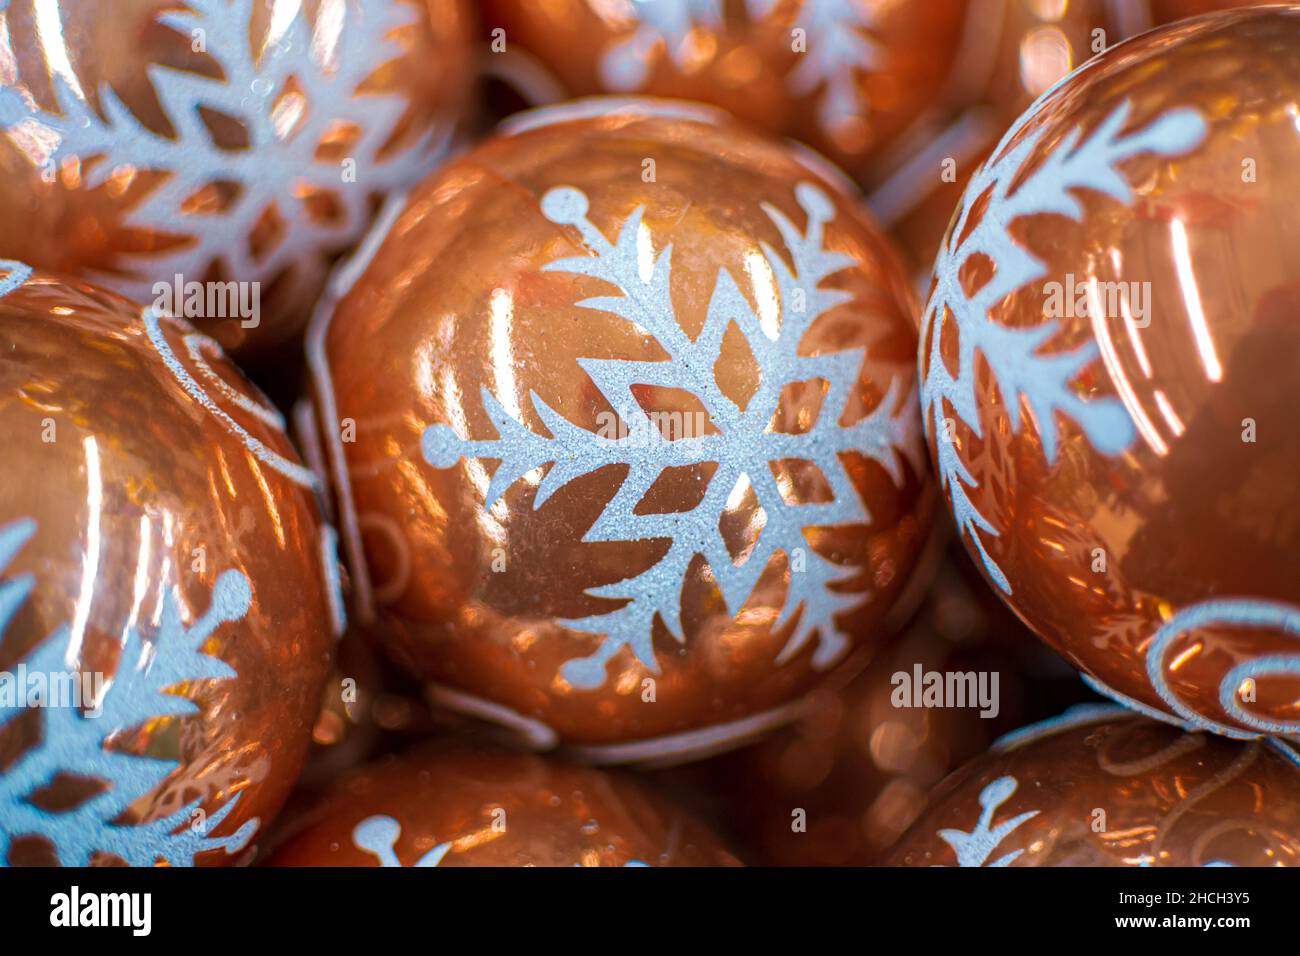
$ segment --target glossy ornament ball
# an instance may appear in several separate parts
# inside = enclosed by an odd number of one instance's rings
[[[1192,733],[1115,708],[1091,706],[1008,736],[987,755],[952,775],[932,794],[930,808],[899,842],[890,861],[897,866],[1127,866],[1131,867],[1300,866],[1300,750],[1278,738],[1236,742],[1209,733]]]
[[[299,3],[295,0],[116,0],[112,3],[0,3],[0,253],[57,272],[84,277],[188,319],[239,356],[262,355],[303,328],[333,258],[360,237],[370,219],[375,197],[420,178],[434,163],[434,150],[463,112],[472,69],[469,15],[463,0],[379,0]]]
[[[608,3],[601,0],[560,0],[543,4],[528,0],[486,0],[484,10],[501,58],[527,56],[555,77],[532,95],[550,94],[552,85],[570,95],[640,94],[696,100],[725,108],[750,125],[767,132],[798,138],[837,160],[854,175],[866,175],[882,152],[901,141],[920,115],[938,106],[958,47],[968,4],[965,0],[929,0],[925,3],[877,3],[866,0],[743,0],[737,3],[693,0],[654,0]],[[537,69],[505,67],[528,91],[540,85],[527,79]]]
[[[475,866],[735,866],[738,862],[709,831],[668,802],[622,777],[529,755],[444,747],[376,763],[344,778],[317,806],[307,811],[294,830],[268,859],[269,866],[384,866],[388,867]]]
[[[1292,419],[1300,401],[1300,328],[1294,320],[1300,289],[1300,221],[1288,212],[1300,183],[1300,133],[1292,115],[1300,104],[1300,7],[1227,13],[1166,27],[1120,45],[1082,68],[1025,114],[970,183],[939,256],[921,335],[922,409],[935,463],[962,536],[987,578],[1025,621],[1112,697],[1199,727],[1240,736],[1295,731],[1300,662],[1295,650],[1300,623],[1300,437]]]
[[[337,573],[329,538],[317,520],[312,477],[296,460],[275,414],[213,343],[184,323],[89,286],[53,278],[10,261],[0,263],[0,442],[6,450],[0,480],[0,748],[10,756],[0,777],[0,864],[228,863],[277,812],[302,767],[329,664],[338,603],[327,583]]]
[[[311,330],[311,361],[357,588],[359,618],[410,669],[451,689],[445,701],[522,727],[535,743],[638,744],[590,758],[632,760],[752,732],[811,687],[856,644],[880,641],[925,537],[931,507],[914,407],[912,300],[890,247],[852,201],[786,148],[755,137],[712,111],[672,101],[589,101],[528,115],[418,188],[342,277],[337,305]]]

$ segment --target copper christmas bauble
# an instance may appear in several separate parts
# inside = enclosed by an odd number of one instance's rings
[[[531,0],[484,0],[485,18],[493,31],[494,52],[506,60],[521,54],[536,60],[569,95],[646,94],[703,101],[723,107],[757,128],[802,139],[841,163],[855,174],[868,175],[876,159],[913,129],[919,115],[939,104],[959,41],[968,0],[928,0],[924,3],[862,0],[566,0],[541,4]],[[527,78],[537,70],[513,69],[510,74]]]
[[[529,755],[445,746],[398,758],[389,758],[343,778],[319,804],[306,813],[293,832],[266,862],[272,866],[547,866],[731,866],[739,864],[713,834],[671,804],[622,777]]]
[[[1117,708],[1092,706],[1009,736],[987,755],[952,775],[931,797],[930,808],[899,842],[890,862],[906,866],[1173,866],[1300,866],[1300,750],[1276,738],[1240,742],[1205,733],[1191,733]]]
[[[816,683],[856,644],[880,640],[925,536],[931,504],[914,420],[912,300],[890,247],[850,198],[792,151],[754,136],[709,110],[678,102],[589,100],[528,115],[411,193],[347,270],[309,337],[310,358],[356,583],[358,617],[402,663],[452,690],[446,701],[517,725],[535,741],[635,746],[586,754],[590,759],[632,759],[753,732]]]
[[[472,68],[468,11],[463,0],[160,0],[115,0],[111,3],[0,1],[0,253],[56,272],[80,275],[184,317],[239,355],[263,354],[301,329],[320,290],[331,259],[359,237],[370,218],[374,197],[423,176],[463,109]]]
[[[229,862],[277,812],[302,766],[329,663],[340,605],[328,582],[338,580],[329,536],[318,522],[311,475],[295,460],[277,416],[213,343],[185,323],[83,284],[61,280],[6,260],[0,272],[0,515],[0,863],[133,864]]]
[[[1300,221],[1289,212],[1300,183],[1300,7],[1280,7],[1227,13],[1165,27],[1120,45],[1086,65],[1025,113],[971,182],[937,260],[921,341],[922,408],[934,460],[962,537],[988,579],[1027,623],[1113,697],[1199,727],[1245,736],[1300,730],[1295,708],[1300,695],[1300,435],[1293,423],[1300,396],[1300,283]]]

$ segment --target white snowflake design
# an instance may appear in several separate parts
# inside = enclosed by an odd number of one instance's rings
[[[221,68],[220,79],[155,65],[148,72],[175,138],[160,135],[143,126],[106,84],[97,90],[103,117],[90,106],[75,79],[56,74],[52,82],[60,113],[44,113],[22,89],[0,85],[0,127],[42,166],[53,169],[65,158],[80,157],[85,188],[100,188],[120,169],[167,172],[167,178],[132,209],[125,220],[129,226],[188,237],[185,245],[149,255],[147,276],[104,275],[102,281],[138,301],[151,301],[153,280],[178,274],[199,277],[218,260],[240,281],[268,281],[292,265],[307,282],[323,275],[330,255],[357,238],[369,219],[369,195],[404,184],[424,169],[432,144],[448,131],[434,128],[420,141],[381,159],[379,155],[406,107],[403,96],[357,94],[357,89],[379,68],[402,53],[393,32],[413,21],[416,9],[393,2],[347,5],[334,51],[313,50],[313,33],[303,10],[295,5],[289,23],[272,22],[272,39],[258,61],[250,45],[249,25],[260,0],[185,0],[190,10],[160,12],[157,21],[198,42]],[[317,149],[332,131],[346,126],[360,131],[347,157],[355,163],[355,186],[345,189],[342,161],[318,157]],[[186,211],[186,201],[218,181],[237,184],[239,194],[219,214]],[[202,113],[213,112],[239,121],[247,132],[247,149],[219,149]],[[280,240],[255,254],[248,237],[268,209],[274,208],[287,223]],[[307,196],[332,196],[339,214],[313,217],[302,203]],[[301,92],[301,99],[285,92],[292,81]]]
[[[805,97],[821,89],[818,106],[818,119],[823,129],[831,132],[868,111],[857,80],[860,74],[879,68],[884,51],[868,32],[875,24],[870,6],[857,0],[803,0],[797,26],[805,30],[808,46],[786,81],[792,93]],[[632,36],[609,49],[602,58],[601,73],[607,88],[620,93],[642,89],[647,80],[653,51],[661,43],[667,56],[680,68],[685,67],[686,41],[691,31],[699,26],[718,30],[723,20],[722,0],[632,0],[628,9],[638,25]],[[778,0],[745,0],[750,20],[761,21],[772,13]]]
[[[786,663],[818,633],[812,665],[824,669],[839,659],[849,644],[834,618],[867,597],[834,590],[846,572],[808,547],[804,528],[865,523],[871,520],[839,457],[854,451],[877,461],[898,485],[904,481],[901,458],[923,468],[913,397],[895,380],[875,410],[849,427],[839,424],[865,360],[862,347],[809,358],[798,354],[803,335],[826,311],[851,299],[849,292],[821,287],[826,279],[855,264],[852,256],[823,248],[824,225],[835,216],[830,199],[811,183],[800,183],[795,194],[807,217],[806,234],[770,204],[762,207],[781,234],[794,264],[793,272],[778,251],[762,245],[782,302],[779,328],[766,328],[726,269],[719,272],[702,332],[692,341],[679,324],[670,301],[672,247],[639,265],[644,207],[632,212],[612,244],[588,218],[588,197],[577,189],[562,186],[545,194],[541,210],[554,222],[575,227],[592,254],[549,263],[544,269],[599,278],[618,288],[622,294],[587,299],[577,306],[619,316],[652,336],[669,355],[668,361],[580,360],[580,365],[628,426],[626,437],[611,438],[573,425],[532,392],[531,403],[550,435],[538,434],[512,416],[487,388],[481,396],[498,436],[487,440],[462,439],[446,424],[431,425],[422,436],[423,457],[436,468],[450,468],[463,458],[499,459],[483,504],[489,510],[516,481],[550,464],[537,487],[534,506],[539,508],[562,485],[609,464],[627,465],[627,477],[582,541],[621,542],[668,538],[672,546],[660,561],[639,575],[587,591],[594,596],[625,601],[617,610],[561,622],[573,630],[603,635],[595,654],[566,662],[560,673],[572,686],[590,689],[604,684],[608,660],[625,646],[652,672],[658,672],[651,639],[656,615],[676,640],[683,643],[679,596],[692,558],[703,554],[733,618],[740,610],[775,555],[803,558],[804,569],[791,572],[783,609],[773,628],[782,627],[802,608],[790,639],[776,660]],[[657,429],[631,391],[638,384],[689,391],[706,409],[715,433],[649,443],[641,438]],[[700,504],[688,512],[638,515],[635,508],[665,468],[701,463],[717,463]],[[727,329],[734,323],[745,338],[760,372],[760,384],[743,410],[724,394],[712,375]],[[718,523],[735,489],[751,488],[768,517],[750,554],[737,565],[729,552]],[[812,428],[800,435],[772,430],[784,385],[818,380],[827,384],[821,411]],[[768,463],[789,459],[816,462],[834,494],[831,502],[790,504],[784,498]]]
[[[1000,391],[1013,431],[1022,428],[1022,401],[1033,417],[1048,464],[1054,464],[1058,445],[1057,413],[1073,419],[1099,453],[1116,456],[1131,446],[1137,435],[1131,416],[1117,398],[1083,399],[1070,383],[1100,354],[1094,341],[1069,351],[1040,352],[1059,330],[1054,318],[1028,328],[1011,328],[991,319],[990,311],[1009,296],[1048,274],[1045,263],[1011,237],[1008,226],[1019,217],[1053,213],[1081,222],[1084,211],[1073,190],[1093,190],[1128,205],[1133,191],[1117,164],[1137,155],[1181,156],[1201,142],[1208,128],[1199,113],[1191,109],[1172,109],[1142,130],[1124,133],[1132,107],[1125,101],[1084,141],[1078,128],[1070,132],[1029,176],[1020,179],[1024,165],[1037,149],[1045,129],[1030,133],[1011,146],[1045,100],[1056,91],[1051,89],[1015,123],[965,190],[962,206],[935,264],[935,286],[923,316],[921,409],[928,436],[934,438],[941,486],[948,491],[956,523],[978,551],[987,572],[1004,593],[1013,593],[1010,581],[985,548],[981,533],[996,537],[1000,530],[976,508],[965,490],[979,484],[960,456],[945,421],[949,406],[977,437],[984,435],[976,393],[976,352],[983,356]],[[977,253],[988,257],[994,267],[992,278],[970,295],[963,290],[961,269]],[[941,355],[941,333],[945,317],[954,321],[959,337],[956,377],[949,372]],[[987,194],[987,207],[972,228],[970,222],[978,202]]]
[[[855,0],[805,0],[799,20],[807,35],[807,51],[801,55],[800,63],[786,81],[795,95],[809,95],[821,89],[817,108],[820,127],[827,132],[834,132],[853,120],[863,118],[870,111],[859,81],[862,74],[881,69],[885,51],[869,32],[875,25],[872,6]],[[752,15],[763,16],[777,0],[748,0]]]
[[[160,717],[176,717],[199,712],[196,703],[168,691],[185,682],[236,678],[234,669],[201,649],[220,625],[244,619],[252,602],[249,582],[241,572],[227,571],[217,579],[209,610],[189,627],[185,627],[173,592],[165,592],[159,632],[147,642],[136,628],[127,636],[115,677],[87,715],[74,706],[44,706],[41,742],[28,749],[0,775],[0,866],[5,865],[13,839],[33,835],[49,842],[63,865],[88,866],[97,853],[107,853],[135,866],[150,866],[162,860],[173,866],[191,865],[197,853],[220,849],[231,855],[244,847],[260,824],[254,817],[228,837],[207,836],[234,810],[238,794],[198,826],[194,817],[198,799],[159,819],[139,824],[122,824],[117,821],[134,802],[156,789],[179,765],[175,762],[105,748],[108,738]],[[78,678],[66,661],[70,632],[66,624],[47,638],[19,667],[28,680],[39,674],[48,688]],[[101,780],[108,786],[69,810],[49,811],[32,802],[32,797],[64,773]],[[35,587],[32,574],[0,578],[0,635]],[[0,528],[0,576],[36,532],[36,522],[22,518]],[[0,695],[0,730],[18,717],[26,703],[25,695]]]
[[[1037,810],[1024,812],[993,827],[993,818],[999,809],[1016,791],[1019,782],[1012,776],[1003,776],[986,785],[980,792],[979,801],[982,811],[974,830],[968,832],[955,829],[943,829],[937,833],[955,852],[959,867],[1008,867],[1023,854],[1023,850],[1014,850],[989,863],[988,859],[1006,838],[1024,823],[1038,814]]]
[[[353,829],[352,838],[354,845],[372,855],[378,860],[381,867],[401,869],[402,865],[396,854],[395,847],[401,835],[401,825],[396,819],[385,815],[374,815],[363,820]],[[413,866],[419,868],[437,867],[452,846],[452,842],[443,842],[425,853]]]
[[[722,24],[722,0],[630,0],[623,11],[635,19],[637,25],[632,35],[606,52],[600,65],[604,83],[611,90],[625,92],[640,89],[648,78],[651,56],[657,45],[662,43],[667,56],[681,67],[685,40],[698,25],[716,29]]]
[[[402,831],[400,823],[394,818],[384,815],[374,815],[362,820],[353,830],[352,837],[354,845],[375,857],[383,868],[402,868],[402,864],[396,854],[395,848]],[[443,842],[426,852],[413,866],[419,868],[437,867],[452,847],[452,842]],[[650,865],[638,860],[629,860],[622,867],[641,868]]]

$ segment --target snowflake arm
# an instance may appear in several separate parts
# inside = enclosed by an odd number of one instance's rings
[[[716,29],[722,22],[722,0],[632,0],[628,8],[635,22],[635,29],[630,37],[606,50],[599,68],[605,85],[610,91],[623,92],[640,89],[647,81],[656,46],[662,43],[666,55],[675,62],[683,56],[685,40],[698,23]]]
[[[788,78],[790,89],[797,95],[806,95],[822,89],[817,108],[819,123],[823,130],[833,131],[867,114],[868,106],[860,84],[860,75],[881,67],[885,50],[867,31],[875,25],[872,8],[869,4],[847,3],[842,0],[805,0],[800,17],[800,25],[806,28],[809,48],[800,55],[800,62]],[[766,6],[768,0],[750,0],[751,8]]]
[[[1132,191],[1117,164],[1140,154],[1182,155],[1204,138],[1206,125],[1197,111],[1173,109],[1143,129],[1123,135],[1132,107],[1125,101],[1084,141],[1077,129],[1070,132],[1035,171],[1012,189],[1043,136],[1042,129],[1010,145],[1036,110],[1032,107],[1010,131],[965,191],[962,207],[935,267],[935,288],[923,317],[926,366],[921,389],[922,415],[936,442],[940,481],[950,495],[956,521],[980,552],[986,570],[1004,592],[1011,593],[1010,583],[987,551],[980,534],[998,536],[998,530],[976,509],[966,490],[978,483],[958,454],[944,419],[949,406],[978,438],[982,433],[976,390],[976,353],[983,356],[1001,393],[1012,429],[1020,430],[1022,403],[1031,411],[1048,464],[1055,463],[1059,442],[1058,413],[1077,422],[1095,449],[1110,456],[1125,451],[1137,437],[1133,422],[1117,398],[1083,399],[1070,384],[1099,354],[1094,342],[1063,352],[1045,353],[1040,351],[1056,334],[1060,325],[1053,319],[1028,328],[1012,328],[995,321],[989,314],[1001,301],[1047,274],[1046,264],[1010,236],[1009,225],[1019,217],[1052,213],[1080,222],[1085,211],[1074,192],[1087,189],[1122,203],[1132,202]],[[962,267],[977,253],[994,263],[994,275],[969,296],[961,284]],[[950,373],[940,351],[945,318],[950,316],[958,332],[957,374]],[[976,202],[987,194],[987,207],[972,228]]]
[[[231,854],[246,845],[259,823],[250,819],[233,835],[217,838],[206,835],[229,815],[239,798],[230,799],[199,828],[191,826],[191,815],[201,801],[195,800],[163,818],[138,824],[115,823],[135,801],[157,788],[177,766],[176,762],[107,749],[105,745],[113,735],[162,716],[180,716],[198,711],[194,702],[168,691],[190,681],[227,679],[237,675],[227,664],[202,652],[202,646],[219,625],[244,618],[252,598],[247,579],[241,572],[226,572],[217,581],[210,610],[188,629],[184,627],[172,593],[166,592],[159,635],[150,647],[134,629],[124,644],[116,677],[87,715],[56,700],[43,708],[44,723],[41,742],[25,751],[0,778],[0,866],[5,862],[12,837],[31,834],[50,840],[63,865],[88,866],[96,853],[110,853],[133,865],[152,865],[161,858],[173,865],[191,865],[195,854],[220,848]],[[102,780],[108,787],[70,809],[48,812],[31,801],[32,795],[64,773]],[[65,625],[44,641],[25,661],[26,673],[54,679],[81,676],[64,661],[69,633]],[[34,584],[30,574],[0,582],[0,630],[6,627]],[[0,573],[37,529],[26,518],[0,529]],[[19,709],[17,705],[0,710],[0,728],[12,721]]]
[[[396,854],[396,844],[401,835],[401,825],[395,818],[384,815],[375,815],[366,818],[356,825],[352,833],[352,839],[355,846],[376,858],[382,868],[401,868],[402,864]],[[452,847],[452,842],[443,842],[428,851],[413,865],[417,868],[436,868]]]
[[[1025,851],[1017,849],[989,863],[988,859],[1007,836],[1027,821],[1037,815],[1039,811],[1029,811],[1013,817],[994,827],[991,822],[999,807],[1008,800],[1018,787],[1018,781],[1012,776],[1004,776],[990,783],[981,790],[979,800],[982,812],[974,830],[969,832],[953,829],[940,830],[938,834],[955,852],[960,867],[1008,867]]]

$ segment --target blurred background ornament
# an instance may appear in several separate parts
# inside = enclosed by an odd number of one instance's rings
[[[1300,750],[1278,738],[1238,742],[1203,733],[1189,733],[1115,707],[1080,707],[1057,719],[1007,736],[991,753],[956,772],[931,796],[930,808],[897,845],[891,862],[906,866],[1300,866]]]
[[[850,199],[789,149],[754,136],[714,110],[668,100],[589,100],[528,114],[397,203],[343,274],[309,334],[310,362],[353,572],[359,620],[398,661],[444,687],[440,702],[515,726],[537,747],[567,740],[589,761],[641,760],[728,744],[792,716],[788,709],[854,646],[881,642],[926,537],[932,503],[914,416],[913,301],[891,248]]]
[[[0,0],[0,224],[0,253],[58,272],[81,275],[186,318],[244,359],[258,357],[301,331],[333,258],[359,238],[370,218],[376,197],[423,176],[465,109],[473,67],[469,13],[463,0],[190,0],[117,0],[110,4]]]
[[[672,804],[627,777],[525,754],[443,745],[387,759],[343,777],[318,805],[306,812],[266,863],[273,866],[738,866],[738,862],[712,834]]]
[[[958,45],[967,0],[930,0],[922,4],[891,0],[562,0],[543,4],[526,0],[484,0],[485,21],[493,33],[493,52],[501,57],[534,60],[544,76],[534,79],[515,71],[535,99],[552,96],[557,88],[574,97],[595,94],[644,94],[701,101],[722,107],[758,130],[798,138],[839,162],[853,175],[866,175],[875,157],[902,137],[938,100]]]
[[[277,417],[214,344],[184,323],[87,285],[61,280],[8,260],[0,263],[0,442],[7,452],[0,474],[0,636],[0,864],[228,863],[278,811],[302,767],[338,627],[331,590],[337,567],[313,501],[314,476],[297,463]]]
[[[868,205],[908,255],[909,263],[921,271],[926,284],[941,242],[971,174],[982,164],[1008,126],[1039,96],[1092,56],[1149,25],[1149,17],[1131,0],[970,0],[960,44],[943,99],[947,111],[933,113],[909,138],[880,161],[885,171],[873,179]]]
[[[1300,186],[1300,6],[1225,13],[1152,31],[1090,62],[1025,114],[971,182],[940,254],[921,335],[922,409],[935,462],[963,539],[981,569],[1021,618],[1088,675],[1096,688],[1145,711],[1223,733],[1246,736],[1300,731],[1300,492],[1300,435],[1292,420],[1300,398],[1300,329],[1293,320],[1299,302],[1300,222],[1286,211]]]

